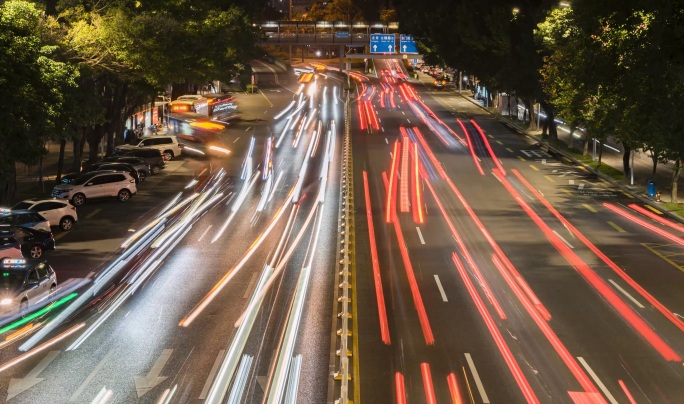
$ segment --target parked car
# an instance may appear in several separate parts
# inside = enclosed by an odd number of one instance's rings
[[[35,229],[50,232],[50,225],[49,221],[38,213],[28,210],[5,210],[0,213],[0,225],[22,226]]]
[[[46,199],[35,198],[28,199],[18,203],[11,208],[14,210],[27,210],[38,213],[44,218],[53,226],[59,226],[62,230],[66,231],[70,230],[78,219],[76,208],[69,201],[56,199]]]
[[[22,318],[28,314],[29,307],[46,299],[56,290],[57,282],[55,271],[43,260],[11,259],[7,258],[0,261],[0,296],[0,311],[3,315],[12,314],[18,311]]]
[[[23,258],[23,255],[21,251],[21,246],[14,237],[14,235],[10,233],[0,233],[0,259],[9,258]]]
[[[136,181],[136,185],[144,181],[145,177],[144,173],[139,173],[132,165],[125,163],[106,163],[96,163],[87,168],[87,172],[96,171],[121,171],[129,173]]]
[[[116,163],[116,162],[129,164],[135,168],[139,173],[143,173],[144,178],[148,177],[151,173],[151,169],[149,164],[142,158],[133,156],[111,156],[106,158],[101,162]]]
[[[43,231],[21,226],[0,225],[0,232],[3,236],[12,237],[20,244],[20,250],[23,256],[27,258],[36,259],[43,258],[45,252],[55,250],[55,241],[53,235],[50,231]]]
[[[152,148],[160,150],[163,156],[166,161],[172,160],[173,158],[181,155],[182,151],[180,147],[176,136],[152,136],[144,138],[136,145],[125,145],[117,146],[116,149],[130,149],[142,147]]]
[[[53,197],[70,200],[73,205],[80,206],[84,204],[88,199],[106,197],[116,197],[119,201],[124,202],[128,201],[137,191],[134,178],[129,174],[124,172],[96,171],[97,172],[86,173],[67,184],[59,184],[54,187],[52,194]]]
[[[151,174],[156,175],[165,167],[165,162],[161,150],[150,148],[116,148],[115,152],[117,156],[136,157],[144,159],[150,167]]]

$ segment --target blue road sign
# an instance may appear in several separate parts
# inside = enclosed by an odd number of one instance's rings
[[[371,34],[370,41],[370,53],[395,53],[395,38],[393,34]]]
[[[418,53],[417,47],[412,35],[400,34],[400,42],[399,53]]]
[[[335,32],[335,38],[342,39],[347,39],[350,37],[350,33],[347,31],[339,31]]]

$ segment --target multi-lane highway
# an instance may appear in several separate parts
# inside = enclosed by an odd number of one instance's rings
[[[449,92],[435,91],[419,82],[408,86],[398,79],[403,69],[394,62],[375,61],[379,78],[357,78],[361,96],[357,102],[354,144],[355,177],[360,185],[355,189],[357,236],[357,249],[360,393],[363,402],[678,402],[684,398],[682,356],[684,352],[681,287],[684,280],[681,268],[668,262],[667,252],[681,247],[682,226],[666,227],[645,215],[662,216],[565,159],[503,126],[474,104]]]
[[[334,73],[305,76],[306,83],[274,86],[240,98],[241,120],[227,122],[212,141],[228,156],[173,160],[165,173],[141,185],[141,193],[126,205],[104,202],[78,209],[86,229],[59,236],[57,251],[50,258],[62,284],[49,305],[24,319],[6,320],[0,331],[0,400],[7,402],[145,402],[328,403],[340,397],[339,362],[350,355],[349,398],[365,403],[500,403],[545,402],[674,403],[683,401],[684,273],[677,257],[682,247],[682,226],[537,143],[504,127],[479,107],[458,95],[409,79],[397,61],[375,61],[376,75],[353,74],[350,130],[354,192],[346,193],[343,169],[346,86]],[[342,200],[352,196],[353,234],[340,232]],[[340,281],[340,251],[354,250],[350,283]],[[338,323],[349,319],[352,346],[344,353],[338,346]],[[338,306],[351,303],[350,316],[338,316]],[[351,299],[343,299],[341,289],[351,285]]]
[[[15,321],[3,329],[0,382],[4,402],[219,402],[227,400],[276,402],[285,397],[304,402],[324,402],[327,396],[327,359],[329,355],[333,281],[335,275],[343,105],[339,80],[322,76],[307,84],[283,86],[241,98],[242,118],[216,133],[214,142],[231,152],[228,158],[211,158],[190,164],[191,156],[170,165],[186,174],[174,181],[146,211],[116,216],[102,215],[131,229],[111,233],[110,254],[96,271],[78,274],[77,253],[70,264],[63,254],[52,264],[60,274],[60,265],[70,268],[64,278],[74,277],[53,296],[51,311]],[[64,243],[78,249],[78,234],[64,236]]]

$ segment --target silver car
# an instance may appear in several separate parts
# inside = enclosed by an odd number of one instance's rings
[[[30,307],[46,300],[57,289],[57,281],[55,271],[43,260],[33,260],[5,258],[0,261],[0,312],[4,315],[19,312],[23,317],[28,314]]]

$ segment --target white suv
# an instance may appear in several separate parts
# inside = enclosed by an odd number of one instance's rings
[[[11,210],[29,210],[38,213],[52,225],[58,225],[64,232],[72,229],[73,225],[78,219],[76,208],[68,201],[53,199],[49,199],[32,198],[23,201],[13,206]]]
[[[180,147],[176,136],[153,136],[144,138],[136,145],[123,145],[115,147],[118,150],[130,150],[139,147],[152,148],[160,150],[162,153],[164,160],[168,161],[173,159],[173,158],[181,155],[182,150]]]
[[[53,197],[70,200],[74,206],[80,206],[84,204],[87,199],[105,197],[117,197],[119,201],[125,202],[133,195],[137,193],[137,189],[135,183],[135,179],[129,174],[125,172],[99,171],[84,174],[67,184],[60,184],[55,186],[52,193]]]

